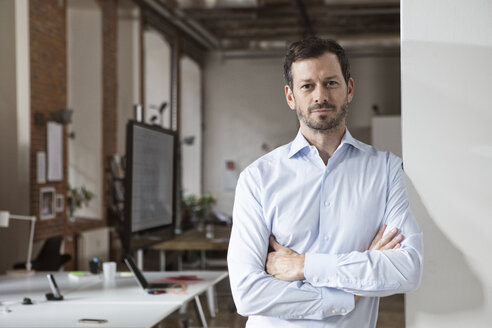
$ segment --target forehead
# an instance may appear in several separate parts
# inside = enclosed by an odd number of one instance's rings
[[[323,78],[329,76],[338,76],[343,78],[343,76],[340,63],[337,56],[333,53],[329,52],[325,52],[324,54],[318,57],[314,58],[308,58],[296,61],[292,65],[292,73],[293,81],[301,80],[312,79],[319,77]]]

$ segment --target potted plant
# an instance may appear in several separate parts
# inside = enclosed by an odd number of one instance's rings
[[[209,214],[213,205],[216,203],[216,198],[210,194],[206,193],[207,194],[197,195],[192,194],[184,197],[183,202],[183,206],[186,212],[191,219],[191,222],[196,225],[197,229],[202,232],[204,226],[205,220]]]
[[[76,187],[72,188],[69,184],[67,192],[67,207],[69,219],[72,223],[76,220],[74,214],[76,210],[89,205],[90,201],[94,198],[94,194],[90,191],[85,188],[85,186],[80,187]]]

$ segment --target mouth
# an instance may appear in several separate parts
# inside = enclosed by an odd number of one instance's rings
[[[312,111],[311,112],[311,113],[326,114],[332,112],[334,112],[334,109],[317,109]]]

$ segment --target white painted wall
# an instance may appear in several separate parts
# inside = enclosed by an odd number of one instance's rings
[[[372,105],[378,105],[381,113],[387,115],[400,115],[400,59],[398,55],[388,55],[377,57],[355,57],[349,56],[352,75],[355,81],[355,97],[350,105],[349,115],[347,119],[352,126],[366,127],[371,125],[371,121],[373,116]]]
[[[86,271],[90,270],[89,262],[93,260],[96,256],[100,262],[105,262],[110,260],[109,256],[110,238],[110,228],[108,227],[101,228],[84,231],[79,234],[77,238],[77,266],[78,270]]]
[[[75,213],[76,217],[101,219],[103,214],[103,195],[102,120],[102,15],[100,7],[95,0],[68,0],[67,5],[67,72],[68,107],[74,110],[73,121],[69,129],[75,133],[75,139],[69,139],[68,148],[69,183],[73,187],[84,186],[96,195],[90,203],[89,207],[84,207]]]
[[[29,28],[28,19],[29,15],[28,0],[0,0],[0,121],[0,210],[7,210],[15,214],[29,214],[29,198],[30,178],[29,165],[30,137],[30,119],[29,50]],[[8,228],[0,228],[0,274],[6,270],[12,268],[12,263],[26,260],[29,225],[23,224],[13,220]]]
[[[167,101],[167,106],[164,112],[164,117],[162,126],[170,130],[170,96],[171,74],[171,49],[168,43],[160,33],[150,28],[144,31],[143,40],[144,45],[145,89],[145,122],[150,123],[152,118],[158,111],[149,107],[154,106],[160,107],[162,102]],[[156,123],[160,124],[159,119]]]
[[[201,194],[202,190],[201,174],[202,170],[202,107],[201,72],[199,65],[188,57],[184,56],[180,61],[181,69],[181,132],[182,138],[181,142],[182,164],[182,187],[185,195],[190,194]],[[194,143],[190,145],[184,143],[183,139],[194,135]]]
[[[290,110],[285,101],[283,71],[283,58],[255,59],[234,59],[222,60],[218,54],[212,54],[208,57],[205,67],[204,99],[205,104],[204,121],[204,192],[209,192],[216,196],[218,201],[215,209],[230,215],[232,211],[234,192],[234,188],[226,188],[226,181],[232,174],[226,177],[225,160],[232,160],[236,162],[236,175],[254,160],[271,150],[292,140],[296,135],[298,128],[298,121],[295,113]],[[388,114],[400,114],[400,92],[399,57],[356,57],[351,59],[352,73],[355,80],[355,97],[349,108],[348,124],[352,134],[363,141],[370,142],[370,132],[373,104],[378,104],[382,112]],[[261,147],[265,143],[266,151]]]
[[[398,156],[402,158],[402,149],[401,126],[401,116],[396,116],[382,115],[380,116],[373,116],[372,120],[371,135],[372,142],[371,144],[379,150],[384,151],[389,151]]]
[[[284,84],[282,73],[282,59],[246,59],[222,60],[218,54],[213,53],[208,57],[205,67],[204,99],[205,103],[204,126],[204,192],[209,192],[217,197],[216,210],[231,214],[234,194],[234,189],[226,189],[224,183],[226,169],[225,160],[234,160],[237,174],[256,159],[271,150],[288,142],[295,137],[298,127],[297,116],[286,106],[283,88]],[[263,143],[268,150],[262,150]]]
[[[491,187],[492,183],[492,112],[490,103],[492,67],[490,63],[492,56],[492,2],[488,0],[461,1],[457,0],[403,0],[402,5],[402,107],[403,153],[413,209],[424,231],[425,251],[424,273],[421,287],[406,298],[406,327],[475,327],[490,327],[492,322],[492,266],[490,250],[492,223]]]
[[[125,155],[126,145],[126,126],[129,119],[135,119],[133,105],[141,103],[140,94],[140,23],[139,19],[140,13],[138,7],[131,0],[118,1],[118,4],[117,61],[118,90],[117,93],[117,104],[118,112],[117,117],[118,121],[117,134],[117,152],[121,155]]]

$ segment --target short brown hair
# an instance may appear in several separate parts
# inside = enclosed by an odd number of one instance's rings
[[[293,88],[292,65],[296,61],[309,58],[318,58],[326,52],[334,53],[338,58],[346,84],[351,77],[350,72],[350,65],[344,49],[336,41],[329,39],[322,39],[315,37],[311,37],[290,44],[284,59],[284,77],[288,86],[292,89]]]

